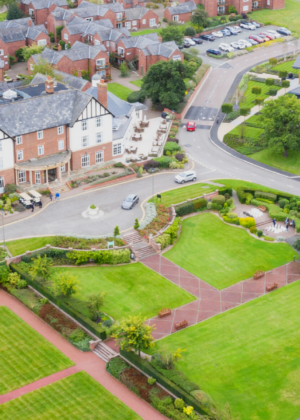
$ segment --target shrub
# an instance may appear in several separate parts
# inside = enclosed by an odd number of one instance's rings
[[[214,196],[212,199],[212,203],[223,206],[225,202],[225,197],[222,195],[216,195],[218,196]]]
[[[106,366],[106,370],[113,376],[118,379],[119,379],[120,374],[130,366],[121,358],[119,357],[115,357],[117,358],[112,358]]]
[[[203,407],[207,408],[211,408],[213,403],[212,400],[208,394],[201,390],[195,390],[191,392],[191,395],[199,401]]]
[[[27,282],[24,280],[19,280],[16,284],[16,288],[19,289],[23,289],[27,287]]]
[[[190,26],[188,28],[187,26],[185,30],[185,34],[186,36],[190,36],[192,37],[196,35],[196,29],[195,31],[194,27]]]
[[[277,59],[275,58],[270,58],[269,60],[269,64],[272,64],[270,65],[275,66],[277,63]]]
[[[262,198],[267,199],[274,202],[277,198],[277,195],[269,192],[257,191],[255,191],[254,196],[258,199]]]
[[[164,249],[171,244],[171,235],[165,233],[155,238],[155,242],[160,244],[162,250]]]
[[[250,217],[245,217],[247,218],[239,218],[240,225],[244,227],[249,229],[254,226],[255,226],[255,222],[254,218]]]
[[[232,112],[233,112],[233,105],[229,103],[223,103],[222,106],[221,111],[226,114],[228,114]]]
[[[285,241],[285,238],[281,236],[277,236],[276,239],[276,241],[283,242]]]
[[[270,96],[276,96],[277,94],[277,89],[270,89],[268,93]]]
[[[183,411],[184,406],[185,408],[185,404],[184,401],[180,398],[178,398],[174,400],[174,404],[175,408],[181,411]]]
[[[178,216],[184,216],[184,215],[192,213],[194,211],[194,207],[192,202],[188,202],[188,203],[181,204],[175,207],[177,217]]]
[[[289,201],[290,200],[286,199],[282,198],[284,199],[280,199],[278,202],[279,207],[283,209],[288,203],[289,205]]]
[[[239,219],[238,217],[234,218],[228,217],[230,213],[228,214],[223,216],[223,221],[231,224],[239,225]]]
[[[92,251],[86,252],[78,251],[74,251],[66,254],[67,258],[74,260],[75,264],[78,265],[86,263],[90,261],[90,260],[94,260],[97,264],[113,264],[130,263],[130,249],[122,249],[120,250],[114,250]]]
[[[252,93],[256,95],[262,94],[261,93],[261,87],[255,86],[252,88]]]
[[[181,218],[177,217],[179,218],[175,218],[175,219],[171,226],[170,226],[166,229],[164,233],[170,235],[170,243],[173,244],[174,240],[178,237],[178,233],[181,223]]]
[[[267,78],[265,82],[266,84],[266,85],[270,86],[274,85],[274,79],[272,78]]]
[[[177,143],[172,141],[167,141],[169,142],[166,142],[164,149],[164,155],[166,155],[166,153],[168,150],[171,154],[175,152],[180,151],[181,148],[180,147]]]
[[[185,158],[185,154],[181,153],[177,153],[175,156],[175,157],[179,162],[183,162],[181,161]]]
[[[168,21],[167,18],[164,17],[162,20],[164,20],[162,21],[166,23]]]
[[[257,235],[258,237],[262,237],[263,235],[263,231],[261,230],[257,230]]]
[[[169,168],[171,162],[172,162],[175,160],[171,157],[166,156],[162,156],[154,159],[153,160],[159,163],[159,168],[162,169],[164,168],[165,169]]]
[[[150,160],[144,164],[144,170],[148,171],[149,169],[154,168],[159,168],[159,162],[158,162],[154,160]]]
[[[138,229],[139,227],[139,222],[137,217],[135,220],[134,227],[134,229]]]
[[[288,73],[287,71],[279,71],[279,77],[282,79],[287,77]]]
[[[199,209],[204,209],[207,205],[207,200],[203,198],[200,198],[193,201],[193,207],[194,211],[195,211]]]
[[[149,377],[147,382],[148,382],[149,385],[154,385],[156,383],[156,379],[151,377]]]
[[[273,241],[276,239],[272,238],[274,237],[264,236],[264,240],[267,241]]]
[[[145,96],[142,90],[138,90],[140,91],[135,91],[130,93],[127,98],[127,101],[130,103],[141,102],[142,104],[145,100]]]
[[[254,234],[257,232],[257,228],[255,226],[251,226],[250,228],[250,232]]]

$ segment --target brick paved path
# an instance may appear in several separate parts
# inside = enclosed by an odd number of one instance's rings
[[[162,338],[176,331],[174,324],[186,319],[190,326],[230,309],[252,300],[267,293],[265,288],[273,283],[277,283],[279,288],[297,280],[300,278],[300,263],[295,261],[274,269],[268,272],[261,278],[257,280],[249,279],[238,283],[223,290],[219,290],[210,285],[178,266],[161,255],[154,255],[143,260],[142,263],[197,297],[195,301],[173,310],[172,314],[163,318],[155,317],[146,321],[150,325],[155,325],[155,329],[153,335],[155,339]]]

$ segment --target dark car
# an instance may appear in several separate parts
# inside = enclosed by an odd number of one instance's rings
[[[222,54],[219,50],[213,49],[208,49],[206,52],[207,54],[220,55]]]
[[[193,41],[197,44],[203,44],[203,40],[199,38],[192,38]]]
[[[184,48],[190,48],[191,46],[191,45],[188,41],[184,41],[184,42],[183,46],[184,44]]]
[[[203,35],[202,34],[201,39],[209,41],[214,41],[215,39],[215,37],[211,35],[207,34],[208,35]]]
[[[184,44],[176,44],[178,49],[180,50],[184,48]]]
[[[124,209],[128,210],[133,208],[135,204],[137,204],[139,201],[139,197],[137,195],[131,194],[126,197],[126,198],[123,202],[121,206]]]
[[[283,27],[279,27],[278,29],[277,27],[277,31],[279,34],[286,35],[291,35],[291,31]]]

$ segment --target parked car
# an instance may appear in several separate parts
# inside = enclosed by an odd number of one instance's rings
[[[249,42],[253,45],[258,45],[259,43],[258,42],[254,40],[249,38]]]
[[[224,36],[230,36],[231,34],[231,32],[229,30],[225,29],[221,30],[221,31]]]
[[[273,35],[274,36],[276,37],[274,38],[280,38],[281,36],[279,33],[274,30],[268,30],[267,33],[269,33]]]
[[[206,54],[219,55],[221,55],[221,51],[220,51],[216,49],[208,49],[206,52]]]
[[[275,38],[272,34],[265,32],[261,32],[260,35],[261,36],[264,38],[268,38],[270,40],[274,40]]]
[[[240,46],[241,45],[237,42],[234,42],[230,43],[230,46],[236,49],[241,49]]]
[[[228,30],[231,34],[232,35],[237,35],[238,32],[233,28],[235,27],[228,26],[230,27],[225,27],[225,30]]]
[[[223,37],[223,33],[220,31],[215,31],[217,32],[212,32],[212,35],[217,38],[219,38]]]
[[[190,48],[191,46],[191,45],[188,41],[187,43],[184,39],[184,48]]]
[[[186,130],[189,131],[195,131],[196,127],[196,123],[194,122],[188,122],[186,126]]]
[[[271,41],[269,40],[271,39],[261,34],[259,34],[260,38],[265,42]]]
[[[195,181],[197,177],[195,171],[186,171],[184,172],[179,174],[175,176],[175,182],[182,184],[189,181]]]
[[[203,40],[199,38],[195,38],[197,37],[191,39],[197,44],[203,44]]]
[[[240,27],[241,27],[248,30],[254,30],[256,29],[255,25],[251,24],[253,23],[247,22],[242,22],[240,23]]]
[[[184,48],[184,44],[176,44],[178,49],[181,50]]]
[[[201,39],[209,41],[214,41],[215,39],[216,38],[212,35],[208,34],[207,35],[203,35],[202,34]]]
[[[191,44],[189,45],[192,46],[196,45],[196,43],[190,38],[184,38],[184,42],[187,43]]]
[[[253,45],[247,40],[240,40],[237,42],[244,44],[246,48],[247,47],[251,47]]]
[[[279,27],[278,29],[277,27],[277,32],[283,35],[288,36],[286,35],[291,35],[291,31],[283,27]]]
[[[253,24],[256,28],[260,28],[262,26],[260,24],[254,21],[252,21],[251,24]]]
[[[219,48],[224,51],[226,52],[230,52],[234,51],[234,48],[229,45],[230,44],[223,43],[219,45]]]
[[[121,206],[124,209],[128,210],[133,208],[139,201],[139,197],[137,195],[131,194],[126,197]]]
[[[245,44],[243,42],[239,41],[238,40],[239,49],[241,50],[246,48]]]
[[[257,42],[258,44],[259,42],[259,44],[264,42],[263,38],[259,37],[261,36],[255,35],[251,35],[250,34],[249,39],[251,39]]]
[[[238,32],[236,33],[241,33],[242,31],[240,27],[238,26],[234,26],[231,28],[233,28]]]

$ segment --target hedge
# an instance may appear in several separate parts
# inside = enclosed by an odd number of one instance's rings
[[[212,199],[212,203],[217,204],[223,206],[225,202],[225,197],[222,195],[216,195],[218,196],[214,196]]]
[[[175,211],[176,209],[176,215],[179,216],[183,216],[188,214],[193,213],[194,209],[193,202],[188,202],[186,203],[181,204],[177,206],[176,205]]]
[[[219,193],[219,195],[223,195],[228,194],[232,197],[232,189],[233,191],[232,187],[228,187],[224,186],[225,187],[219,187],[218,191]]]
[[[165,234],[165,233],[155,238],[155,242],[161,244],[161,250],[162,250],[171,244],[171,235],[169,234]]]
[[[259,199],[260,198],[262,198],[270,200],[274,202],[276,201],[277,197],[277,195],[269,192],[257,191],[255,191],[254,196]]]
[[[170,165],[171,162],[176,162],[174,158],[167,156],[160,156],[162,157],[154,158],[153,160],[159,163],[159,168],[163,168],[168,169]]]
[[[96,324],[88,318],[68,306],[59,298],[53,295],[39,283],[32,278],[29,274],[20,269],[16,264],[12,263],[10,267],[13,272],[17,272],[21,277],[23,279],[32,287],[39,292],[51,302],[55,304],[65,312],[71,316],[86,328],[92,333],[103,340],[106,338],[106,334],[102,327]]]
[[[41,257],[46,256],[49,258],[66,258],[66,255],[69,251],[61,249],[57,249],[47,248],[49,249],[38,250],[22,256],[22,261],[27,263],[31,263],[32,262],[32,258],[37,258],[39,254]]]
[[[193,201],[193,210],[195,211],[201,208],[202,209],[204,209],[207,205],[207,200],[203,198],[200,198]]]
[[[188,405],[193,406],[198,413],[204,415],[208,413],[201,407],[199,402],[193,396],[189,394],[164,376],[159,372],[145,360],[141,358],[132,352],[128,352],[120,349],[120,353],[122,357],[132,363],[146,374],[156,379],[158,383],[164,387],[173,394],[180,398]]]
[[[75,251],[67,253],[66,257],[72,260],[75,260],[76,265],[87,263],[92,260],[98,264],[109,264],[113,265],[117,264],[128,263],[130,262],[130,251],[127,247],[126,249],[115,250],[91,251]]]

